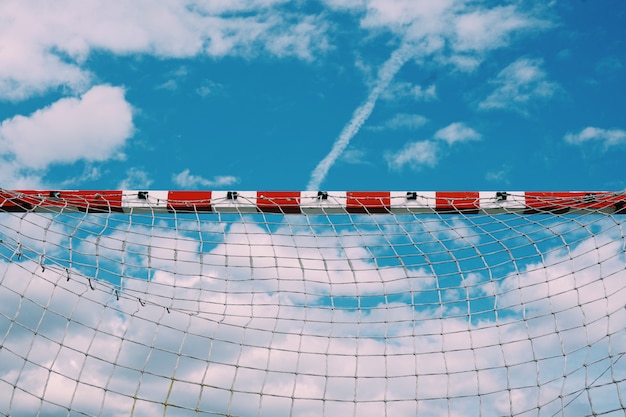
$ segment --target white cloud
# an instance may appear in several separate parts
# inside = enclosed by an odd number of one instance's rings
[[[341,10],[361,10],[367,4],[367,0],[322,0],[324,4],[332,9]]]
[[[60,188],[74,188],[76,185],[81,184],[87,181],[94,181],[99,179],[103,176],[103,172],[99,166],[94,166],[90,164],[86,164],[83,171],[79,176],[72,178],[67,179],[62,182]]]
[[[425,88],[419,85],[414,85],[408,82],[397,82],[391,84],[387,90],[382,94],[381,98],[385,100],[397,100],[403,98],[409,98],[418,101],[428,102],[437,99],[436,87],[434,84]]]
[[[408,165],[411,169],[418,169],[424,166],[434,167],[437,163],[439,158],[440,147],[435,142],[429,141],[416,141],[418,142],[407,143],[400,151],[387,153],[385,157],[391,169],[398,170],[403,168]]]
[[[446,45],[450,46],[450,63],[458,62],[464,69],[468,69],[468,59],[474,62],[482,60],[484,54],[489,51],[506,46],[510,43],[513,34],[518,34],[523,30],[534,30],[546,28],[548,23],[520,10],[514,6],[501,6],[489,8],[480,3],[451,0],[432,1],[426,0],[369,0],[365,7],[362,25],[367,28],[388,30],[398,34],[408,40],[414,40],[422,56],[429,54],[443,52]],[[465,58],[457,61],[457,56]],[[470,66],[475,68],[475,63]]]
[[[170,91],[174,91],[178,90],[178,82],[174,79],[170,79],[155,87],[158,89],[166,90]]]
[[[626,130],[620,129],[605,129],[594,127],[586,127],[578,133],[569,133],[565,135],[564,140],[568,143],[575,145],[581,145],[588,142],[600,142],[603,144],[605,149],[626,143]]]
[[[384,155],[390,169],[395,170],[399,170],[407,166],[412,169],[417,170],[425,166],[430,167],[436,166],[441,158],[448,152],[450,147],[456,144],[480,139],[481,135],[473,129],[460,122],[455,122],[437,131],[433,139],[445,142],[448,146],[442,148],[438,143],[433,140],[419,141],[408,143],[401,149],[395,152],[389,151]]]
[[[387,120],[381,125],[369,127],[370,130],[414,130],[418,129],[427,123],[428,119],[422,115],[414,114],[403,113],[399,113],[392,118]]]
[[[213,14],[221,14],[243,12],[267,10],[289,2],[289,0],[214,0],[210,1],[200,0],[192,0],[187,2],[190,8],[204,13]]]
[[[62,86],[73,92],[83,91],[90,83],[92,76],[90,72],[70,63],[65,62],[61,57],[45,52],[34,50],[32,46],[25,41],[5,40],[0,38],[0,42],[8,46],[0,51],[0,58],[4,64],[0,66],[0,99],[11,100],[20,100],[43,93],[58,86]]]
[[[421,61],[428,57],[434,57],[444,61],[458,62],[464,70],[477,66],[485,52],[508,45],[510,35],[523,29],[537,29],[546,23],[525,14],[513,6],[489,8],[484,8],[481,3],[468,3],[452,0],[369,0],[363,4],[364,10],[353,9],[359,4],[351,3],[349,9],[356,13],[364,13],[361,23],[362,27],[375,32],[383,30],[393,32],[398,38],[400,45],[380,68],[366,100],[359,106],[334,143],[329,153],[320,161],[311,174],[307,189],[312,190],[319,189],[329,170],[368,118],[375,106],[378,99],[386,94],[397,72],[410,60]],[[464,59],[458,60],[451,59],[460,54]],[[432,96],[435,94],[434,90],[426,95]],[[452,44],[453,48],[446,48]]]
[[[224,85],[220,83],[210,80],[204,80],[201,84],[195,91],[198,95],[202,97],[206,97],[220,93],[224,89]]]
[[[437,131],[434,136],[437,139],[442,140],[446,142],[450,145],[457,143],[469,141],[478,140],[481,138],[481,135],[473,129],[460,122],[455,122]]]
[[[478,9],[465,14],[460,15],[455,21],[455,31],[453,44],[453,48],[459,51],[476,51],[491,50],[505,46],[510,42],[511,35],[518,33],[520,30],[529,28],[533,26],[540,26],[546,24],[523,15],[513,6],[504,6],[491,9]]]
[[[308,15],[292,11],[285,0],[265,1],[208,2],[191,0],[175,2],[165,0],[122,2],[63,0],[51,4],[43,3],[36,8],[18,0],[9,0],[0,3],[0,13],[5,19],[0,28],[0,43],[4,45],[0,50],[0,99],[21,100],[60,86],[75,92],[85,91],[94,77],[84,65],[91,52],[97,50],[120,55],[131,54],[148,54],[164,58],[183,58],[207,54],[211,56],[237,55],[250,57],[265,53],[280,57],[291,56],[309,60],[330,47],[327,33],[331,28],[323,15]],[[329,7],[361,14],[363,28],[390,31],[414,42],[415,56],[442,51],[446,41],[451,42],[458,57],[450,60],[466,67],[468,62],[477,63],[477,58],[467,55],[507,45],[510,33],[524,28],[540,26],[539,21],[528,16],[511,6],[488,9],[451,0],[434,2],[421,0],[382,0],[361,1],[338,0],[325,2]],[[413,93],[420,100],[433,98],[434,90],[416,87]],[[175,84],[169,83],[162,86],[171,89]]]
[[[293,22],[289,22],[289,30],[284,30],[285,21],[277,21],[269,31],[269,33],[263,41],[267,50],[277,57],[284,57],[293,56],[310,61],[314,59],[314,53],[327,50],[330,47],[325,35],[328,30],[328,24],[317,16],[304,16]]]
[[[232,176],[215,176],[211,179],[207,179],[201,176],[191,174],[189,169],[185,170],[172,176],[172,181],[177,185],[185,188],[208,187],[225,187],[239,182],[239,178]]]
[[[460,71],[467,72],[471,72],[477,69],[481,63],[481,59],[479,57],[468,54],[458,54],[448,57],[440,57],[438,60],[445,64],[451,64],[455,67]]]
[[[412,46],[408,44],[402,44],[379,69],[377,78],[365,101],[358,106],[348,123],[344,127],[337,138],[328,154],[320,161],[312,172],[306,190],[319,190],[322,183],[325,179],[328,172],[369,117],[374,109],[377,101],[381,95],[387,88],[400,68],[413,56]]]
[[[26,171],[21,168],[15,161],[11,161],[0,159],[0,177],[3,183],[13,189],[40,189],[45,188],[45,182],[44,173],[40,172]]]
[[[83,91],[94,76],[83,66],[91,51],[98,50],[120,55],[133,54],[148,54],[164,58],[182,58],[200,55],[221,56],[233,55],[254,56],[265,53],[281,57],[288,56],[309,60],[329,46],[326,40],[327,25],[321,16],[293,13],[283,8],[285,1],[200,2],[196,1],[140,0],[129,2],[62,0],[53,3],[41,3],[36,7],[18,0],[0,2],[0,16],[4,16],[0,29],[0,63],[0,98],[18,100],[61,86],[74,91]]]
[[[124,89],[117,87],[102,85],[93,87],[79,98],[64,98],[28,116],[15,116],[2,122],[0,130],[1,157],[19,168],[42,170],[53,164],[70,164],[80,160],[89,161],[102,161],[119,156],[127,140],[132,136],[134,130],[131,105],[124,99]]]
[[[149,188],[153,181],[147,172],[139,168],[131,167],[126,172],[126,177],[121,181],[117,187],[119,189],[145,189]]]
[[[560,87],[557,83],[548,80],[545,72],[542,67],[544,62],[540,59],[520,58],[503,69],[491,82],[497,87],[489,96],[479,103],[478,108],[483,110],[498,109],[508,109],[525,113],[528,105],[537,100],[547,100],[556,94]]]
[[[341,161],[350,164],[368,164],[367,157],[367,151],[363,149],[353,148],[348,147],[343,153],[341,157]]]
[[[508,178],[510,174],[510,166],[504,166],[499,169],[488,171],[485,176],[486,181],[495,182],[506,184],[509,184],[510,182]]]
[[[392,31],[405,33],[413,39],[418,39],[430,35],[438,36],[448,31],[448,24],[458,6],[454,0],[446,0],[434,2],[426,0],[369,0],[366,5],[366,14],[361,22],[363,26],[369,28],[385,28]]]

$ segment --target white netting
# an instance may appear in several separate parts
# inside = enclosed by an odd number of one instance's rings
[[[625,215],[583,209],[569,213],[444,214],[351,214],[87,213],[56,208],[54,212],[0,213],[0,415],[239,416],[544,416],[623,415],[626,402],[626,296]]]

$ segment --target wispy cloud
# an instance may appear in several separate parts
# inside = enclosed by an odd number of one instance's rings
[[[185,170],[172,176],[172,181],[178,186],[186,188],[207,187],[222,187],[231,185],[239,182],[239,178],[232,176],[215,176],[211,179],[207,179],[201,176],[191,174],[189,169]]]
[[[614,75],[623,69],[624,65],[618,57],[614,56],[608,56],[599,61],[596,66],[595,69],[598,74],[606,76],[610,76]]]
[[[626,143],[626,130],[620,129],[605,129],[594,127],[586,127],[578,133],[569,133],[565,135],[564,140],[568,143],[575,145],[581,145],[590,142],[599,142],[603,144],[605,150],[612,146],[620,145]]]
[[[508,184],[511,182],[507,179],[510,173],[510,167],[506,165],[499,169],[488,171],[485,176],[485,179],[490,182]]]
[[[341,161],[348,164],[357,165],[369,164],[367,157],[367,151],[363,149],[353,148],[349,148],[344,151],[341,157]]]
[[[480,140],[481,136],[478,132],[471,128],[460,122],[455,122],[437,131],[434,136],[437,139],[442,140],[446,142],[450,145],[457,143],[476,140]]]
[[[77,185],[82,184],[89,181],[94,181],[100,179],[103,175],[102,169],[99,167],[91,164],[87,164],[84,169],[81,175],[76,177],[69,178],[65,180],[61,183],[61,187],[64,188],[73,187]]]
[[[324,3],[331,8],[339,10],[358,10],[364,7],[368,0],[323,0],[323,4]]]
[[[178,81],[174,79],[168,79],[168,80],[160,84],[156,87],[156,89],[172,91],[174,91],[178,90]]]
[[[160,89],[164,90],[175,91],[179,89],[180,81],[185,79],[188,74],[188,70],[186,66],[181,66],[174,71],[171,71],[168,75],[169,78],[161,84],[157,85],[156,89]]]
[[[408,143],[398,151],[389,151],[384,155],[390,169],[395,170],[400,170],[406,167],[417,170],[423,167],[434,167],[446,153],[450,151],[451,147],[464,142],[480,140],[481,136],[477,131],[460,122],[455,122],[437,131],[434,135],[432,140],[419,141]],[[447,146],[440,145],[441,142],[445,142]]]
[[[385,155],[389,168],[395,170],[399,170],[407,166],[415,170],[425,166],[433,167],[438,163],[440,147],[435,141],[418,141],[416,142],[408,143],[400,150],[396,152],[389,152]]]
[[[436,87],[434,84],[424,87],[407,82],[397,82],[391,84],[387,90],[382,94],[381,98],[387,100],[397,100],[403,98],[408,98],[417,101],[429,102],[435,100],[437,97]]]
[[[320,162],[312,172],[311,177],[307,186],[307,190],[318,190],[321,184],[324,180],[330,168],[341,155],[352,139],[357,134],[361,127],[370,116],[381,93],[385,90],[401,67],[413,56],[413,45],[404,43],[392,53],[391,57],[387,60],[379,70],[376,82],[365,101],[355,111],[351,119],[343,129],[327,156]]]
[[[204,80],[202,83],[195,91],[198,95],[204,98],[213,95],[217,94],[222,91],[223,91],[224,87],[222,84],[211,80]]]
[[[119,183],[118,188],[123,190],[126,189],[146,189],[150,187],[153,182],[148,173],[144,170],[140,168],[133,167],[126,170],[126,177]]]
[[[392,118],[387,120],[383,124],[369,127],[370,130],[378,131],[389,130],[414,130],[418,129],[428,123],[428,119],[422,115],[414,114],[403,113],[399,113]]]
[[[547,76],[542,67],[544,62],[540,59],[520,58],[503,69],[491,82],[496,86],[495,90],[478,105],[478,108],[482,110],[503,109],[518,111],[526,114],[528,105],[533,102],[539,100],[547,100],[556,94],[560,87],[557,83],[548,80]]]

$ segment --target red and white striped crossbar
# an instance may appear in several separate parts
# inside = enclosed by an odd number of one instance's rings
[[[615,213],[626,213],[626,192],[470,192],[466,191],[460,192],[377,192],[355,191],[351,192],[279,191],[153,191],[131,190],[104,191],[38,190],[0,190],[0,211],[9,212],[57,212],[63,210],[93,212],[198,212],[243,213],[271,212],[278,213],[390,213],[499,213],[512,212],[535,213],[562,213],[585,210]]]

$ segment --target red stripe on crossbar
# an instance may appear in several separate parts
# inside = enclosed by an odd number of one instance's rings
[[[525,192],[525,203],[530,212],[566,212],[572,209],[581,209],[598,210],[610,208],[614,208],[618,210],[622,209],[626,203],[626,196],[608,193],[592,192]]]
[[[16,191],[0,192],[0,210],[7,211],[29,211],[39,207],[44,208],[55,209],[66,208],[92,212],[103,212],[114,211],[118,212],[122,210],[122,191],[97,191],[93,190],[71,191],[39,190],[14,190]]]
[[[347,192],[346,210],[351,213],[384,213],[389,212],[391,203],[390,200],[390,192]]]
[[[479,192],[436,192],[436,210],[441,212],[452,211],[473,212],[478,211],[480,207]]]
[[[259,210],[264,212],[287,213],[300,213],[301,211],[300,205],[301,199],[301,192],[286,192],[272,191],[264,192],[258,191],[257,196],[256,205]]]
[[[188,212],[201,211],[205,212],[212,211],[211,201],[212,195],[212,191],[168,191],[168,210],[173,211]]]

